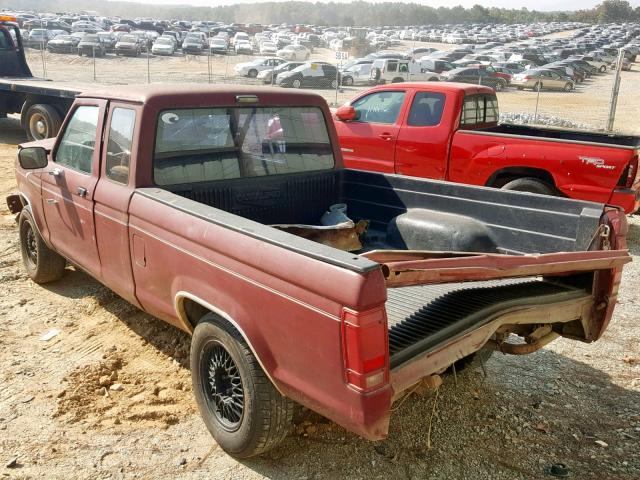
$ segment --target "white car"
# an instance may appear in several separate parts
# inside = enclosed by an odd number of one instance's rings
[[[153,45],[151,50],[152,54],[157,55],[165,55],[170,56],[174,54],[175,50],[175,41],[167,37],[159,37]]]
[[[305,47],[301,45],[287,45],[282,49],[277,51],[277,56],[285,59],[293,61],[298,60],[308,60],[310,56],[310,51]]]
[[[238,54],[253,54],[253,47],[249,41],[247,40],[236,40],[234,48],[237,55]]]
[[[276,55],[277,51],[277,47],[274,42],[267,41],[263,41],[260,46],[260,54],[263,55]]]
[[[249,62],[239,63],[235,65],[234,70],[237,76],[246,76],[252,78],[257,77],[258,73],[264,70],[271,69],[287,61],[280,58],[260,58]]]
[[[234,36],[231,42],[234,46],[239,42],[241,41],[245,41],[249,42],[250,38],[248,34],[244,32],[237,32]]]
[[[370,83],[371,75],[372,63],[357,63],[359,64],[352,65],[341,72],[342,85],[348,86],[355,85],[366,85]]]

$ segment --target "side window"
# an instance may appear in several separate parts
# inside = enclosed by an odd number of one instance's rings
[[[404,63],[399,66],[399,72],[404,73],[408,72],[409,71],[408,64],[407,64]]]
[[[355,101],[352,105],[356,111],[358,121],[366,123],[372,123],[391,124],[395,123],[405,98],[405,92],[400,91],[382,92],[373,93]]]
[[[439,124],[441,120],[443,112],[445,100],[445,95],[441,93],[420,92],[415,95],[409,114],[407,125],[414,126],[434,126]]]
[[[498,121],[499,117],[499,112],[497,99],[495,96],[483,95],[474,95],[465,97],[461,115],[461,126],[473,126],[477,124],[494,123]]]
[[[393,72],[397,71],[398,64],[396,63],[398,62],[388,62],[387,67],[387,71],[389,72]]]
[[[93,158],[99,113],[99,106],[79,106],[75,111],[64,132],[63,136],[56,153],[55,162],[59,164],[81,172],[89,174],[92,173]]]
[[[127,184],[129,177],[129,170],[131,154],[131,148],[135,123],[135,110],[117,107],[113,110],[110,123],[106,154],[106,166],[105,164],[106,177],[118,183]]]

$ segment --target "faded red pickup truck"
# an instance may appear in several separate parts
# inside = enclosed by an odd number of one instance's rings
[[[640,138],[636,137],[568,131],[503,124],[499,125],[498,101],[492,88],[465,84],[429,82],[425,83],[406,83],[377,87],[360,94],[349,103],[336,110],[336,125],[346,167],[552,195],[611,204],[621,207],[629,214],[640,208],[640,179],[637,175]]]
[[[118,87],[82,94],[76,99],[56,138],[22,145],[16,165],[18,193],[7,198],[10,210],[18,215],[20,242],[26,272],[38,284],[61,279],[68,263],[82,269],[138,307],[192,334],[191,367],[195,397],[207,427],[223,449],[239,458],[259,454],[276,445],[289,431],[295,401],[372,440],[387,436],[392,402],[423,380],[435,386],[439,374],[455,362],[486,347],[514,354],[530,353],[560,336],[586,342],[598,340],[612,317],[623,264],[630,260],[625,244],[626,218],[619,210],[594,203],[344,169],[331,114],[323,98],[311,94],[239,88],[149,86]],[[509,343],[510,332],[525,338],[526,344]]]

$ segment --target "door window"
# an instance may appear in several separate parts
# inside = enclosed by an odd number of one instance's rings
[[[83,173],[92,174],[93,158],[99,114],[99,106],[79,106],[75,111],[64,132],[63,137],[56,152],[55,163],[62,165]]]
[[[442,117],[445,99],[445,95],[441,93],[424,92],[420,92],[415,95],[412,104],[407,123],[411,126],[434,126],[439,124]]]
[[[356,111],[358,121],[368,123],[394,124],[396,121],[405,97],[405,92],[401,91],[384,91],[370,94],[355,101],[352,105]]]
[[[393,72],[397,71],[397,66],[398,66],[397,62],[388,62],[387,67],[387,71],[389,72]]]
[[[112,114],[107,145],[106,160],[106,177],[116,182],[124,184],[128,183],[131,152],[131,148],[135,123],[135,111],[130,109],[122,108],[114,108]]]

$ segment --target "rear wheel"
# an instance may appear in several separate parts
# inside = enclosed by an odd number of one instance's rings
[[[495,91],[499,92],[503,90],[505,86],[505,83],[502,81],[497,81],[495,87],[494,86]]]
[[[205,424],[216,441],[226,452],[238,458],[246,458],[261,454],[276,446],[287,434],[293,420],[294,403],[279,393],[264,372],[242,336],[232,327],[212,314],[206,314],[196,327],[192,338],[190,358],[194,395]]]
[[[255,69],[251,69],[250,71],[249,69],[248,76],[250,78],[256,78],[258,74],[258,71]]]
[[[52,106],[44,104],[34,104],[29,107],[26,112],[24,122],[26,126],[26,131],[27,137],[31,140],[40,140],[53,137],[57,134],[61,126],[62,121],[60,115]]]
[[[557,196],[557,193],[551,185],[541,180],[534,178],[526,177],[524,178],[519,178],[511,181],[505,184],[501,189],[525,192],[547,195]]]
[[[343,76],[342,84],[346,86],[352,86],[354,82],[353,78],[349,76],[345,76],[344,78]]]
[[[301,88],[302,84],[300,79],[294,79],[292,82],[292,87],[297,89],[300,88]]]
[[[23,209],[19,218],[19,235],[21,251],[23,262],[28,275],[35,283],[46,283],[54,281],[62,277],[66,266],[66,260],[61,256],[46,245],[37,230],[34,219],[28,209]]]
[[[571,83],[567,82],[564,87],[564,91],[567,92],[569,92],[573,90],[573,85]]]
[[[606,66],[607,65],[602,65],[599,69],[600,73],[605,73],[607,69]]]

